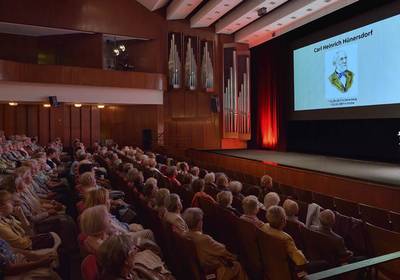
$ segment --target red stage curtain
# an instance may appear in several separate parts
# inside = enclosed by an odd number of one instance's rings
[[[257,113],[255,122],[256,126],[256,139],[258,146],[274,150],[278,149],[282,149],[282,139],[281,125],[282,121],[280,109],[282,97],[284,96],[287,89],[288,66],[287,61],[287,49],[277,42],[270,42],[264,46],[257,48],[252,52],[253,74],[253,94],[255,94],[255,98],[253,98],[253,107]]]

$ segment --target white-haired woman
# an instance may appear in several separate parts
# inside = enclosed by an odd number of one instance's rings
[[[256,227],[261,228],[264,224],[265,223],[258,219],[257,215],[259,211],[259,202],[256,196],[252,195],[249,195],[242,200],[242,206],[244,213],[240,218],[249,222],[256,226]]]

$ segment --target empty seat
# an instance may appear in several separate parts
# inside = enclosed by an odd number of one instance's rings
[[[392,227],[390,222],[389,215],[388,211],[363,204],[359,204],[360,211],[362,220],[369,223],[383,228],[389,230],[391,230]]]
[[[303,229],[305,227],[298,223],[290,221],[287,221],[284,231],[290,235],[293,239],[296,245],[296,247],[300,249],[300,250],[304,250],[305,248],[302,232],[301,232]]]
[[[312,192],[307,190],[296,188],[295,190],[296,196],[299,201],[302,201],[308,204],[312,203]]]
[[[379,256],[393,252],[400,251],[400,234],[396,232],[386,230],[377,226],[375,226],[369,223],[366,223],[366,227],[372,249],[374,256]],[[381,273],[389,279],[400,279],[400,260],[396,260],[376,266],[380,273]]]
[[[390,218],[392,225],[393,232],[394,231],[399,232],[400,234],[400,213],[394,212],[390,212]]]
[[[319,205],[323,208],[325,209],[329,209],[333,210],[335,209],[334,205],[334,201],[333,197],[332,197],[318,193],[313,193],[313,202]]]
[[[336,211],[344,215],[356,218],[360,218],[360,213],[358,204],[354,202],[349,201],[336,197],[334,199],[335,207]]]

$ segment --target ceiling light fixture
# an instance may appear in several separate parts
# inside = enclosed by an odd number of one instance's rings
[[[10,103],[9,101],[9,106],[18,106],[18,103],[16,102],[11,101]]]
[[[74,107],[78,108],[82,107],[82,104],[78,103],[77,103],[73,105],[75,106]]]
[[[99,104],[98,103],[97,108],[102,109],[106,108],[105,107],[105,105],[103,104]]]
[[[50,106],[52,105],[47,103],[42,105],[44,106],[42,107],[48,108],[52,107]]]

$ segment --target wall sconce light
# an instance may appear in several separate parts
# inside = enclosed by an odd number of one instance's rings
[[[125,52],[126,48],[124,44],[120,44],[122,45],[119,45],[119,49],[123,52]]]
[[[105,107],[105,105],[103,104],[98,104],[97,107],[99,109],[104,109]]]
[[[43,104],[43,107],[48,108],[52,107],[51,106],[51,104],[50,104],[46,103],[48,104]]]
[[[78,103],[77,103],[73,105],[75,106],[74,107],[78,108],[82,107],[82,104]]]
[[[16,102],[11,101],[10,103],[9,101],[9,106],[18,106],[18,103]]]

